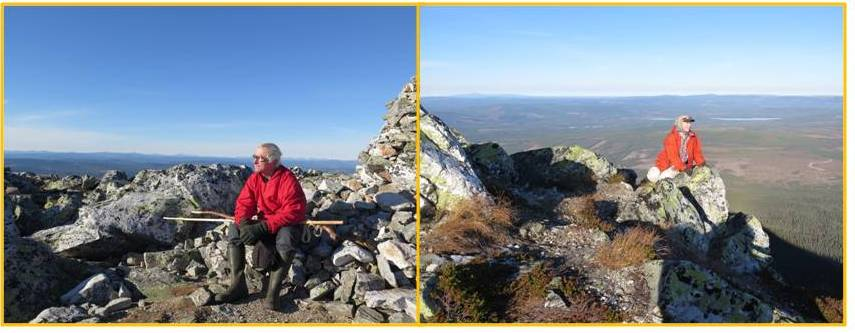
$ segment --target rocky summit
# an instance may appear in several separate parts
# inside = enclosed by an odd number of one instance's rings
[[[498,143],[471,143],[429,111],[422,109],[421,120],[422,146],[421,183],[422,209],[421,320],[429,322],[726,322],[795,322],[824,320],[795,297],[784,292],[787,283],[770,266],[774,255],[761,221],[753,215],[729,210],[724,181],[712,166],[697,167],[674,178],[651,183],[645,180],[637,184],[634,171],[623,169],[589,149],[576,145],[550,147],[508,154]]]
[[[264,310],[258,295],[268,272],[251,264],[252,247],[247,249],[247,273],[251,296],[234,304],[211,305],[215,293],[224,291],[229,283],[227,256],[226,224],[163,221],[163,216],[191,216],[191,211],[201,209],[232,213],[237,195],[252,171],[244,166],[216,165],[177,165],[164,170],[145,170],[131,177],[117,171],[107,172],[102,178],[45,176],[5,170],[4,252],[5,256],[5,322],[78,322],[411,322],[415,320],[415,245],[416,233],[415,162],[416,85],[412,79],[388,105],[381,131],[358,156],[359,162],[354,174],[341,174],[291,168],[301,183],[308,200],[307,218],[314,220],[344,220],[344,224],[335,228],[335,239],[320,229],[305,227],[300,247],[285,282],[280,312]]]

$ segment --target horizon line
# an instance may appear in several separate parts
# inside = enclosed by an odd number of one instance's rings
[[[152,156],[184,158],[188,157],[199,158],[210,158],[249,159],[245,157],[235,156],[221,156],[201,155],[179,154],[153,153],[128,152],[120,151],[61,151],[39,150],[11,150],[3,149],[5,159],[7,153],[48,153],[61,154],[65,153],[76,154],[108,154],[145,155]],[[354,161],[358,161],[358,159],[323,158],[315,157],[291,157],[283,156],[281,160],[306,160],[329,161],[345,161],[349,162]]]
[[[682,94],[651,94],[647,95],[643,94],[607,95],[568,95],[546,94],[527,94],[505,93],[461,93],[459,94],[451,94],[441,95],[423,94],[420,96],[424,98],[439,97],[519,97],[542,98],[589,98],[593,97],[614,98],[645,97],[686,97],[709,96],[761,96],[784,97],[843,97],[843,94],[836,95],[834,94],[783,94],[761,93],[704,93]]]

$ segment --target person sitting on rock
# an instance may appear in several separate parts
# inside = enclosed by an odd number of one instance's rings
[[[691,130],[692,125],[695,120],[691,117],[687,115],[682,115],[676,118],[675,123],[671,130],[666,136],[663,142],[663,150],[658,154],[655,166],[649,169],[646,177],[649,181],[654,183],[661,179],[672,178],[681,172],[687,171],[696,166],[700,166],[705,164],[705,160],[701,148],[701,144],[700,140],[695,132]]]
[[[307,201],[299,181],[292,172],[281,164],[281,152],[277,145],[265,142],[257,147],[253,156],[254,172],[245,183],[236,201],[234,216],[235,223],[229,225],[227,238],[229,243],[228,256],[231,269],[231,281],[227,292],[214,296],[217,303],[230,303],[248,296],[248,289],[244,270],[245,264],[245,245],[254,245],[260,241],[271,241],[275,236],[275,248],[280,260],[278,268],[270,273],[264,305],[268,310],[278,310],[282,282],[289,269],[296,252],[305,217]]]

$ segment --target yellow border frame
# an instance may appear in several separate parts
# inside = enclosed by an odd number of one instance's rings
[[[841,7],[843,23],[843,208],[843,321],[839,323],[808,323],[792,324],[770,323],[421,323],[420,266],[421,247],[420,240],[420,205],[416,203],[416,314],[415,323],[356,324],[350,323],[140,323],[55,324],[6,323],[5,318],[0,318],[0,326],[13,327],[113,327],[121,326],[154,327],[242,326],[263,327],[315,326],[328,327],[350,326],[365,327],[442,327],[446,326],[511,327],[711,327],[835,327],[846,326],[847,320],[846,242],[847,218],[846,214],[847,182],[846,162],[847,64],[847,2],[630,2],[477,2],[465,3],[445,2],[406,1],[402,2],[329,2],[320,3],[300,2],[94,2],[0,2],[0,33],[5,37],[5,7],[25,7],[56,6],[79,7],[89,6],[156,7],[184,6],[191,7],[249,7],[254,6],[277,7],[298,7],[302,6],[323,7],[369,7],[373,6],[392,7],[413,7],[416,12],[416,68],[415,72],[416,96],[416,150],[420,152],[420,104],[421,78],[420,67],[421,7],[583,7],[587,6],[602,7],[732,7]],[[0,39],[0,97],[5,98],[5,38]],[[416,154],[416,198],[420,201],[420,154]],[[5,167],[5,137],[0,138],[0,167]],[[0,121],[5,131],[5,103],[0,105]],[[0,281],[5,287],[4,262],[0,267]],[[0,290],[0,300],[5,307],[4,290]],[[5,210],[5,199],[0,208]],[[4,180],[4,175],[0,175],[0,180]],[[0,237],[5,230],[0,229]]]

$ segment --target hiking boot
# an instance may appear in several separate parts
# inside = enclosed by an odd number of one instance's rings
[[[284,258],[278,268],[270,273],[266,290],[266,296],[263,304],[266,309],[274,311],[280,311],[280,294],[282,287],[282,283],[289,270],[294,255],[289,253],[288,258]]]
[[[248,296],[248,289],[244,270],[245,264],[245,247],[242,245],[229,245],[228,254],[231,271],[231,279],[229,287],[225,293],[215,295],[215,303],[231,303]]]

